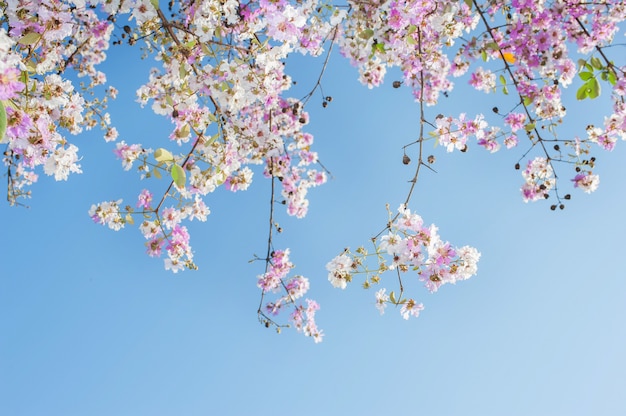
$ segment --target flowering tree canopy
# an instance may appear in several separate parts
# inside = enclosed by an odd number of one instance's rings
[[[21,206],[42,171],[59,181],[83,170],[74,136],[98,126],[125,170],[136,169],[146,185],[130,204],[116,199],[94,204],[88,212],[93,221],[115,230],[136,224],[144,237],[148,256],[163,258],[165,268],[174,272],[196,268],[186,221],[206,221],[210,213],[204,197],[221,187],[234,192],[247,190],[255,172],[271,182],[270,224],[263,271],[256,282],[261,292],[258,319],[267,327],[281,328],[290,325],[319,343],[324,335],[314,321],[319,304],[305,297],[310,285],[306,277],[292,274],[289,249],[274,247],[275,234],[283,231],[275,220],[277,206],[298,219],[307,216],[309,189],[326,183],[328,172],[313,149],[313,136],[305,130],[310,118],[306,108],[315,96],[326,108],[333,99],[322,94],[323,74],[335,49],[357,68],[359,80],[370,89],[383,84],[387,70],[396,66],[402,78],[390,81],[394,88],[410,88],[419,109],[418,138],[401,148],[401,162],[415,166],[404,204],[392,210],[368,243],[354,250],[346,249],[326,264],[330,284],[343,290],[358,277],[364,288],[380,285],[375,294],[376,306],[382,314],[389,304],[399,306],[402,317],[418,316],[425,306],[404,290],[403,279],[418,278],[430,292],[475,275],[480,254],[473,246],[456,247],[440,237],[436,226],[428,224],[408,207],[421,170],[433,168],[434,157],[425,155],[424,144],[431,141],[453,153],[476,145],[492,153],[502,149],[521,149],[519,162],[521,199],[528,202],[548,199],[550,210],[562,209],[571,195],[561,189],[569,187],[591,194],[599,185],[594,150],[612,150],[619,139],[626,139],[626,67],[616,38],[626,13],[624,1],[525,0],[501,1],[455,0],[349,0],[342,4],[315,0],[195,0],[165,3],[153,0],[0,0],[0,141],[4,146],[8,203]],[[110,47],[143,48],[144,56],[157,62],[137,91],[137,101],[171,122],[170,146],[155,148],[121,140],[107,109],[118,93],[99,69]],[[466,75],[477,93],[502,93],[510,106],[506,109],[492,108],[498,123],[489,123],[486,115],[444,114],[430,110],[454,89],[455,78]],[[590,125],[576,137],[560,137],[560,125],[568,120],[561,98],[565,88],[574,88],[578,100],[592,101],[602,95],[611,97],[612,109],[601,125]],[[319,57],[323,68],[306,97],[290,97],[292,79],[283,66],[291,53]],[[287,310],[289,325],[276,317]]]

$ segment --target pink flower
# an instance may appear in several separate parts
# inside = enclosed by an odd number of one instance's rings
[[[600,179],[598,175],[591,174],[590,172],[584,174],[582,173],[576,175],[572,181],[574,182],[574,186],[581,189],[586,193],[591,193],[595,191],[598,187]]]
[[[149,190],[143,189],[145,190],[142,190],[138,197],[138,201],[136,205],[138,208],[142,208],[148,210],[150,209],[150,205],[152,201],[153,196],[151,192]]]
[[[18,80],[20,75],[20,71],[16,68],[6,68],[0,75],[0,100],[7,100],[12,99],[17,97],[17,93],[24,89],[25,84]]]

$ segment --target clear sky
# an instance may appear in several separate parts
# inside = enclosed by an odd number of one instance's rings
[[[419,318],[406,321],[391,306],[382,317],[374,306],[374,290],[364,291],[357,282],[342,291],[328,284],[324,265],[346,247],[356,248],[382,229],[387,221],[385,203],[395,209],[405,197],[414,165],[403,166],[401,146],[417,138],[419,110],[406,89],[394,90],[391,75],[380,89],[370,91],[358,83],[356,70],[334,55],[323,83],[325,94],[335,98],[325,110],[314,98],[309,106],[316,149],[334,179],[310,192],[310,215],[299,221],[282,214],[277,218],[285,232],[274,240],[277,248],[291,247],[295,271],[311,278],[310,296],[322,304],[316,318],[326,337],[320,345],[290,329],[279,335],[256,322],[259,294],[255,277],[263,271],[263,263],[247,261],[266,252],[269,184],[258,172],[250,191],[233,194],[221,189],[207,199],[212,212],[206,223],[190,225],[198,270],[174,275],[164,270],[162,261],[145,256],[142,235],[132,226],[117,233],[92,223],[87,213],[92,203],[124,197],[132,205],[141,188],[165,189],[167,183],[142,184],[134,172],[124,172],[99,131],[89,132],[75,142],[81,148],[83,173],[59,184],[42,174],[28,209],[0,204],[3,222],[0,279],[0,416],[260,415],[381,415],[390,414],[487,416],[624,415],[626,376],[626,276],[623,250],[626,174],[623,165],[626,149],[622,142],[612,154],[597,150],[600,187],[592,196],[576,190],[564,211],[551,212],[549,202],[523,203],[518,189],[524,180],[513,167],[526,147],[491,154],[473,145],[467,153],[446,154],[442,148],[433,149],[437,174],[424,169],[410,208],[439,226],[441,236],[456,245],[473,245],[482,252],[478,276],[432,295],[414,283],[411,288],[426,307]],[[121,94],[110,110],[122,140],[156,148],[170,132],[170,126],[133,102],[135,91],[147,74],[131,62],[139,53],[119,48],[111,50],[106,72]],[[488,112],[501,99],[460,88],[428,115]],[[567,136],[583,135],[585,125],[603,120],[605,101],[576,103],[569,89]],[[323,62],[297,59],[287,64],[298,83],[293,94],[300,97],[312,85]],[[571,167],[560,166],[563,190],[570,187]]]

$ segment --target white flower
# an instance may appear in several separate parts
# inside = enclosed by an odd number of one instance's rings
[[[352,261],[349,256],[344,253],[336,257],[329,262],[326,266],[326,268],[329,272],[328,279],[333,286],[338,288],[345,289],[347,286],[347,282],[350,277],[349,271],[352,265]]]
[[[81,173],[80,165],[76,163],[78,160],[77,152],[78,148],[71,143],[67,149],[62,147],[55,150],[48,158],[44,166],[44,172],[49,176],[54,175],[56,181],[67,180],[70,172]]]
[[[387,302],[389,301],[389,296],[385,294],[386,290],[387,289],[383,288],[376,292],[376,307],[379,311],[381,315],[384,314],[384,311],[387,306]]]

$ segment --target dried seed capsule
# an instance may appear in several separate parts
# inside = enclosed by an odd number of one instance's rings
[[[411,160],[409,156],[405,154],[403,156],[402,162],[404,165],[408,165],[409,164]]]

